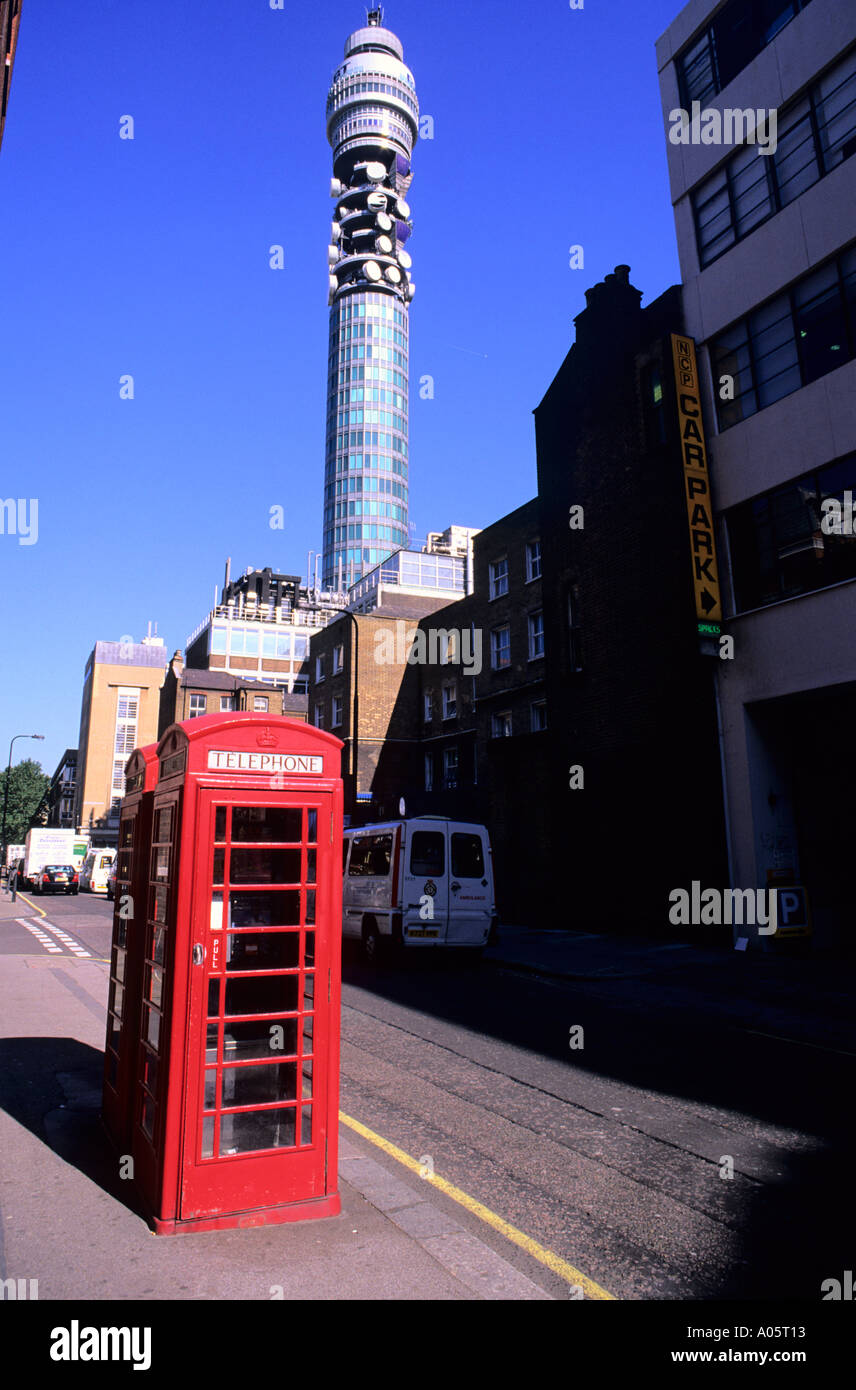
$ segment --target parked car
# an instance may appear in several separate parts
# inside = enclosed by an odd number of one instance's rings
[[[115,892],[115,886],[117,866],[115,859],[108,872],[106,882],[106,895],[109,900],[113,900]]]
[[[32,891],[34,894],[62,892],[77,895],[79,886],[78,873],[74,865],[64,865],[45,865],[33,883]]]

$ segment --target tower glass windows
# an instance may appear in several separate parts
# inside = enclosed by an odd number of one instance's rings
[[[391,553],[408,544],[409,396],[409,302],[413,292],[408,273],[412,261],[405,246],[412,231],[406,197],[411,182],[410,157],[417,135],[419,109],[413,77],[403,61],[400,40],[380,24],[380,11],[372,10],[366,27],[351,35],[345,45],[345,60],[335,72],[327,100],[327,135],[333,151],[333,196],[337,199],[329,253],[330,303],[322,558],[322,582],[325,587],[347,586]]]

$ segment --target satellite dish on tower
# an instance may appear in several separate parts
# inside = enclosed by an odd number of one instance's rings
[[[381,270],[377,262],[368,260],[363,267],[366,278],[374,282],[381,280]]]

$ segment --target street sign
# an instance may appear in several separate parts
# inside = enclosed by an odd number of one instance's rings
[[[777,900],[777,929],[775,936],[778,941],[793,937],[807,937],[812,935],[812,920],[806,887],[796,882],[793,867],[776,869],[767,869],[767,879],[768,887],[776,892]]]
[[[672,334],[671,338],[681,440],[684,484],[692,559],[692,573],[697,617],[700,622],[718,622],[722,620],[722,612],[713,523],[713,514],[694,341],[686,336]]]

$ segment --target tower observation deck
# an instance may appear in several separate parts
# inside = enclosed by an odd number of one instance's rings
[[[384,26],[382,9],[368,12],[367,24],[347,38],[343,63],[334,72],[327,100],[327,137],[333,152],[332,198],[336,199],[328,254],[330,315],[323,527],[322,585],[327,589],[352,583],[408,541],[409,305],[414,293],[407,242],[413,229],[406,197],[411,181],[411,154],[418,135],[418,104],[413,75],[404,63],[401,41]]]

